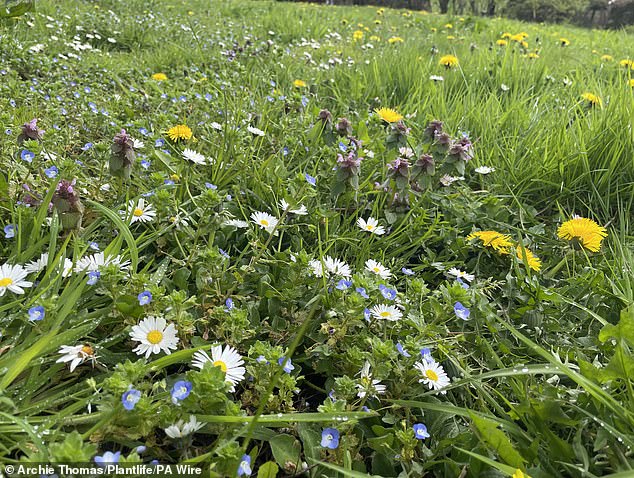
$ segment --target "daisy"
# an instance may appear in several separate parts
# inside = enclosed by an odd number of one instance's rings
[[[255,127],[249,126],[247,127],[247,131],[256,136],[258,136],[262,137],[265,135],[264,131],[261,130]]]
[[[364,399],[367,395],[372,396],[376,396],[380,394],[385,394],[386,386],[381,384],[381,380],[373,379],[370,370],[370,363],[366,361],[360,373],[360,382],[356,386],[358,390],[357,396]]]
[[[245,221],[240,220],[236,219],[231,219],[224,222],[223,225],[228,226],[230,226],[238,228],[247,228],[249,224]]]
[[[48,261],[48,253],[42,253],[39,259],[32,261],[24,266],[24,268],[28,273],[35,272],[40,272],[46,268]]]
[[[475,277],[473,274],[469,274],[456,268],[450,268],[448,272],[451,275],[457,278],[462,279],[463,279],[469,282],[473,281]]]
[[[598,252],[601,246],[601,242],[607,235],[607,231],[605,227],[600,226],[593,220],[576,216],[570,220],[563,223],[559,228],[557,232],[558,238],[566,240],[573,241],[573,245],[577,244],[586,249],[592,252]]]
[[[212,122],[210,125],[212,128],[218,131],[222,131],[222,126],[221,124],[216,122]]]
[[[267,213],[258,211],[251,214],[251,218],[254,223],[267,231],[271,234],[278,224],[278,219],[271,215]]]
[[[88,344],[72,346],[62,346],[58,352],[63,356],[56,360],[56,363],[66,363],[70,362],[70,372],[74,371],[76,367],[86,361],[91,361],[94,367],[97,357],[93,348]]]
[[[99,269],[110,265],[114,265],[118,266],[122,270],[129,268],[130,260],[123,261],[120,255],[106,257],[103,251],[80,259],[75,266],[75,272],[84,272],[99,271]]]
[[[202,428],[205,424],[197,421],[196,417],[194,415],[190,415],[188,423],[183,421],[184,420],[179,420],[177,423],[170,426],[165,429],[164,430],[167,436],[171,438],[182,438],[196,432],[197,431]]]
[[[365,264],[366,270],[373,273],[377,275],[383,279],[388,279],[391,275],[391,271],[380,263],[371,259],[368,259]]]
[[[135,149],[141,149],[145,147],[145,143],[143,141],[133,138],[132,137],[133,147]]]
[[[441,390],[450,384],[450,380],[442,366],[433,359],[429,358],[424,360],[421,362],[416,362],[414,366],[422,373],[423,377],[418,381],[428,386],[430,390]]]
[[[191,139],[192,135],[192,130],[186,125],[180,124],[182,125],[177,125],[169,129],[167,133],[169,138],[174,142],[181,140],[187,140]]]
[[[309,214],[307,209],[304,205],[300,205],[299,209],[290,209],[290,205],[289,204],[286,200],[282,199],[279,202],[279,206],[282,211],[289,209],[289,211],[291,213],[298,215],[305,215]]]
[[[334,277],[339,276],[345,278],[349,278],[351,275],[351,271],[350,266],[343,261],[335,258],[334,259],[330,256],[326,256],[323,260],[323,264],[318,260],[311,260],[308,265],[313,269],[313,274],[318,277],[322,277],[324,273],[323,266],[325,266],[327,274]]]
[[[202,154],[192,150],[188,148],[185,148],[182,154],[183,158],[196,164],[207,164],[207,158],[203,155]]]
[[[197,351],[193,356],[192,366],[202,370],[206,362],[210,362],[213,366],[218,367],[225,373],[225,381],[231,384],[230,392],[235,391],[235,385],[245,379],[245,372],[244,361],[242,357],[235,348],[228,345],[223,349],[221,345],[217,345],[211,347],[211,357],[204,351]]]
[[[373,316],[378,319],[383,320],[393,321],[397,321],[402,318],[402,312],[396,307],[391,305],[383,304],[375,305],[370,311]]]
[[[444,81],[444,78],[442,76],[436,75],[431,75],[429,78],[431,81],[440,82]]]
[[[370,217],[366,220],[362,218],[358,218],[357,223],[358,227],[365,231],[378,235],[384,235],[385,231],[384,227],[379,225],[378,220],[372,217]]]
[[[6,263],[0,267],[0,296],[2,296],[6,293],[7,289],[16,294],[24,294],[25,292],[23,288],[31,288],[34,283],[24,280],[29,272],[21,265],[13,265]]]
[[[130,335],[131,339],[140,343],[133,351],[140,355],[144,355],[147,359],[152,353],[157,354],[163,351],[167,354],[171,354],[171,349],[176,349],[179,341],[175,326],[172,324],[167,325],[166,320],[161,317],[155,317],[151,316],[144,319],[137,325],[133,326]]]
[[[142,223],[153,221],[156,215],[156,212],[151,204],[149,203],[146,205],[144,198],[140,198],[136,204],[133,200],[129,201],[127,213],[127,217],[130,217],[130,224],[137,222],[144,222]]]
[[[480,166],[476,168],[475,167],[475,172],[479,174],[485,175],[490,173],[495,172],[495,168],[487,166]]]

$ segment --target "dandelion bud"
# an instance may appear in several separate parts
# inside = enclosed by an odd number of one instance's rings
[[[119,133],[114,136],[112,145],[111,146],[111,157],[109,163],[110,172],[113,176],[125,178],[126,180],[130,178],[133,163],[135,159],[134,142],[130,135],[128,135],[124,128]]]
[[[37,124],[38,119],[35,118],[30,121],[22,125],[22,129],[21,134],[17,137],[18,144],[22,144],[25,140],[35,140],[39,141],[43,139],[43,136],[45,132],[44,130],[38,129]]]

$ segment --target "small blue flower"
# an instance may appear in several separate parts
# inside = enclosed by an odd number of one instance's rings
[[[94,242],[89,242],[88,244],[90,248],[91,249],[99,252],[100,248],[98,243],[93,241]]]
[[[212,190],[217,190],[218,188],[218,186],[208,182],[206,182],[205,185],[206,188]]]
[[[256,358],[256,362],[261,363],[269,363],[267,359],[262,355],[261,355]]]
[[[371,315],[371,311],[367,308],[365,308],[364,311],[364,318],[366,321],[370,321]]]
[[[10,224],[6,226],[5,225],[4,230],[5,238],[10,239],[14,237],[15,235],[15,225],[11,224]]]
[[[347,147],[343,142],[339,142],[338,146],[341,152],[346,152],[348,148]]]
[[[160,138],[155,140],[155,147],[160,148],[164,146],[165,144],[165,140],[162,138]]]
[[[147,170],[148,169],[149,169],[151,165],[151,161],[150,161],[146,159],[142,159],[140,162],[141,167],[142,167]]]
[[[6,129],[5,132],[5,134],[9,136],[13,134],[12,130],[10,129]]]
[[[421,356],[423,360],[433,360],[431,354],[431,350],[428,348],[422,348],[420,351]]]
[[[430,437],[430,434],[429,434],[425,425],[421,423],[418,423],[413,425],[413,429],[415,434],[415,438],[419,440],[423,440]]]
[[[332,390],[328,393],[328,397],[333,401],[336,401],[335,393],[334,389]]]
[[[85,143],[81,148],[82,151],[87,151],[92,148],[94,146],[92,142],[87,142],[89,143]]]
[[[336,288],[336,289],[341,290],[345,290],[351,287],[353,282],[345,279],[342,279],[337,283]]]
[[[316,178],[312,176],[307,173],[304,173],[305,178],[307,182],[313,186],[317,185],[316,184]]]
[[[227,298],[225,302],[226,311],[228,312],[232,310],[234,308],[234,304],[232,299],[231,298]]]
[[[284,146],[282,152],[283,152],[283,156],[287,156],[289,153],[289,148],[286,146]]]
[[[339,431],[334,428],[326,428],[322,430],[321,446],[330,449],[336,449],[339,445]]]
[[[371,411],[368,407],[364,405],[364,406],[361,407],[361,410],[364,412],[369,412]]]
[[[147,136],[149,133],[147,129],[143,127],[139,128],[140,135],[141,133],[143,136]]]
[[[175,184],[175,182],[174,181],[170,179],[166,179],[165,181],[164,179],[164,184],[166,185],[170,185],[170,186]]]
[[[396,344],[396,348],[399,353],[405,357],[407,357],[408,358],[412,356],[404,349],[403,345],[400,342]]]
[[[229,259],[230,259],[230,255],[225,251],[224,250],[219,248],[219,252],[224,258]]]
[[[290,358],[286,359],[285,357],[280,357],[278,360],[278,364],[282,366],[283,366],[283,370],[288,374],[290,374],[293,369],[296,368],[292,365],[291,360]]]
[[[356,292],[360,294],[363,298],[368,299],[369,297],[369,296],[366,291],[366,289],[362,287],[357,287],[356,290]]]
[[[118,463],[121,453],[120,451],[114,453],[107,451],[101,456],[94,456],[94,460],[97,465],[104,467],[109,464],[113,464]]]
[[[205,94],[205,97],[206,101],[210,101],[214,98],[213,97],[210,93],[206,93],[208,94]]]
[[[389,300],[393,300],[396,298],[397,294],[396,290],[392,289],[389,288],[382,284],[379,287],[379,289],[384,298],[388,299]]]
[[[147,290],[137,295],[139,296],[137,296],[139,303],[139,305],[143,306],[151,303],[152,299],[152,295],[150,291]]]
[[[304,108],[308,105],[309,101],[309,99],[304,96],[302,96],[301,103]]]
[[[454,311],[456,316],[461,319],[465,321],[469,319],[470,314],[470,310],[462,305],[460,302],[456,302],[454,306]]]
[[[192,383],[188,381],[177,381],[173,386],[171,393],[172,401],[176,404],[179,400],[183,400],[188,397],[191,392],[192,388]]]
[[[96,284],[100,278],[101,274],[99,271],[91,271],[87,273],[88,279],[87,284],[92,286]]]
[[[140,400],[141,396],[141,392],[135,389],[131,388],[122,394],[121,400],[124,408],[129,411],[133,409],[138,401]]]
[[[32,152],[28,150],[25,149],[21,151],[20,155],[21,159],[29,163],[31,163],[35,157],[35,154]]]
[[[35,307],[31,307],[28,311],[29,320],[34,321],[39,321],[44,319],[45,315],[45,310],[43,306],[33,306]]]
[[[245,475],[248,477],[252,474],[251,463],[251,459],[250,455],[244,454],[241,458],[241,459],[237,472],[237,476],[239,477]]]
[[[44,172],[47,177],[53,179],[51,178],[55,178],[58,176],[59,172],[58,168],[55,166],[51,166],[51,167],[44,169]]]
[[[147,447],[142,445],[140,446],[138,446],[135,451],[136,451],[137,454],[143,454],[147,449]]]
[[[463,281],[459,278],[456,278],[457,281],[463,289],[467,290],[469,289],[469,285],[465,282]]]
[[[406,275],[411,276],[415,275],[415,272],[410,269],[403,267],[402,269],[402,273]]]

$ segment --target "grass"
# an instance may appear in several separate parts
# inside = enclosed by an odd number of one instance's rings
[[[618,64],[634,55],[632,34],[522,23],[504,19],[461,18],[397,10],[268,2],[82,1],[38,2],[37,11],[0,24],[0,118],[6,131],[0,144],[1,263],[24,266],[39,259],[42,263],[26,276],[23,295],[0,286],[0,458],[2,462],[95,462],[115,451],[120,463],[205,463],[207,477],[246,474],[246,462],[257,476],[357,477],[362,476],[491,476],[572,477],[629,476],[634,464],[634,360],[631,211],[634,194],[633,71]],[[149,317],[163,317],[179,338],[171,349],[137,354],[131,332]],[[558,227],[575,215],[591,218],[608,231],[597,252],[557,237]],[[472,144],[459,158],[425,131],[431,120],[440,120],[454,147],[466,135]],[[488,229],[510,236],[514,248],[496,251],[466,236]],[[119,165],[112,140],[123,127],[138,141],[123,148],[135,157],[128,171]],[[210,348],[234,346],[243,361],[233,384],[228,382],[232,359]],[[21,126],[36,117],[43,137],[18,143]],[[450,379],[436,390],[422,380],[432,364]],[[167,131],[179,123],[191,127],[192,138],[170,141]],[[357,226],[358,219],[376,218],[386,234],[371,234]],[[58,361],[63,346],[76,346],[77,368]],[[374,110],[393,107],[404,119],[387,125]],[[506,33],[525,32],[527,45],[495,43]],[[448,70],[438,64],[441,55],[455,54],[460,66]],[[185,147],[206,156],[202,165],[183,157]],[[132,211],[148,205],[154,213],[137,222]],[[201,351],[213,356],[201,369],[191,364]],[[591,107],[581,94],[599,95],[602,104]],[[328,257],[344,261],[350,272],[334,269]],[[379,304],[398,320],[377,319]],[[452,267],[476,277],[457,282]],[[348,132],[337,135],[339,118],[348,118]],[[268,226],[252,220],[257,211],[267,213]],[[529,252],[540,258],[542,266],[528,266]],[[182,432],[192,415],[200,426]],[[496,169],[488,175],[475,172],[482,165]],[[423,423],[429,436],[415,436]]]

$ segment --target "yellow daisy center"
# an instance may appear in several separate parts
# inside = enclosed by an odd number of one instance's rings
[[[137,217],[142,216],[144,211],[143,210],[139,208],[135,208],[133,212],[133,215]]]
[[[163,338],[163,334],[161,331],[155,330],[151,330],[147,335],[147,339],[151,344],[155,345],[161,342]]]
[[[367,226],[366,224],[366,229],[370,231],[374,229],[374,226],[373,226],[369,224]]]
[[[0,287],[7,287],[13,284],[14,283],[13,279],[7,277],[5,278],[0,279]]]
[[[87,356],[91,356],[94,355],[94,352],[91,346],[87,345],[84,345],[81,350],[81,353]]]
[[[380,269],[379,268],[375,266],[372,270],[374,271],[372,272],[379,273],[380,271]]]
[[[382,311],[380,314],[380,316],[386,318],[391,316],[391,313],[388,311]]]
[[[226,373],[228,368],[225,362],[220,360],[217,360],[213,362],[213,366],[218,367],[220,367],[222,371]]]
[[[428,370],[424,373],[426,373],[427,378],[434,382],[438,381],[439,378],[437,373],[432,370]]]
[[[269,221],[265,219],[261,219],[260,222],[261,225],[264,226],[269,226]]]

